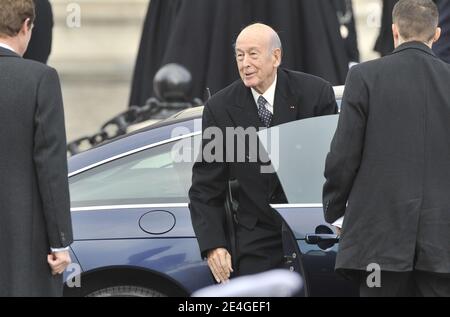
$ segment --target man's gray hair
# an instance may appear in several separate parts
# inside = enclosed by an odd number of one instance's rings
[[[275,32],[272,37],[271,42],[271,50],[272,52],[277,49],[280,49],[282,52],[282,43],[280,38],[278,34]]]

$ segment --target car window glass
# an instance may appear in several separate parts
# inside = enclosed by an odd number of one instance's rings
[[[102,206],[107,205],[140,204],[173,203],[188,203],[188,191],[191,184],[193,159],[180,160],[174,157],[174,146],[178,143],[172,142],[167,144],[148,149],[113,161],[97,167],[70,178],[70,194],[72,207]],[[183,140],[183,151],[187,158],[195,158],[197,154],[192,152],[195,147],[193,142],[200,142],[200,136]]]
[[[291,122],[259,132],[260,139],[266,149],[269,147],[268,153],[271,160],[272,164],[276,170],[289,204],[318,204],[322,203],[322,189],[325,181],[324,172],[325,160],[330,148],[330,144],[336,128],[338,119],[338,115],[332,115],[312,118]]]

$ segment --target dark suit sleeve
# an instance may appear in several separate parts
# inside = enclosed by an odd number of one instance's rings
[[[35,120],[34,158],[40,194],[42,201],[49,242],[52,248],[58,248],[65,247],[71,244],[73,239],[70,210],[70,202],[68,184],[66,140],[64,120],[64,115],[62,98],[58,75],[54,69],[48,68],[40,81],[38,92]]]
[[[327,83],[325,85],[324,83],[322,90],[320,94],[320,98],[318,103],[315,107],[314,111],[314,115],[317,116],[336,114],[338,113],[338,107],[336,102],[335,97],[334,91],[331,85],[332,84]]]
[[[189,205],[193,227],[197,237],[202,257],[205,257],[208,250],[222,247],[227,248],[227,241],[225,233],[225,208],[224,206],[228,181],[228,170],[225,162],[209,162],[199,158],[193,167],[193,172],[192,185],[189,192],[190,204]],[[216,123],[210,110],[206,104],[203,114],[202,128],[204,133],[206,128],[212,128],[217,127]],[[203,150],[210,140],[202,140],[202,148]]]
[[[323,203],[326,222],[332,223],[344,215],[348,198],[355,178],[359,168],[363,151],[368,107],[367,89],[358,71],[357,67],[353,67],[348,76],[345,90],[337,129],[331,144],[331,150],[326,159],[325,174],[326,181],[323,190]]]

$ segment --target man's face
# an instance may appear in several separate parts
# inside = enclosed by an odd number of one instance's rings
[[[281,53],[279,49],[272,51],[270,47],[270,41],[263,37],[251,34],[241,34],[236,43],[236,56],[237,64],[241,79],[242,79],[246,87],[253,88],[261,94],[267,90],[273,82],[279,65]]]

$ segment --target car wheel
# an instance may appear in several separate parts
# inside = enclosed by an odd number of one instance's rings
[[[166,297],[166,295],[154,290],[138,286],[113,286],[96,291],[87,295],[87,297]]]

